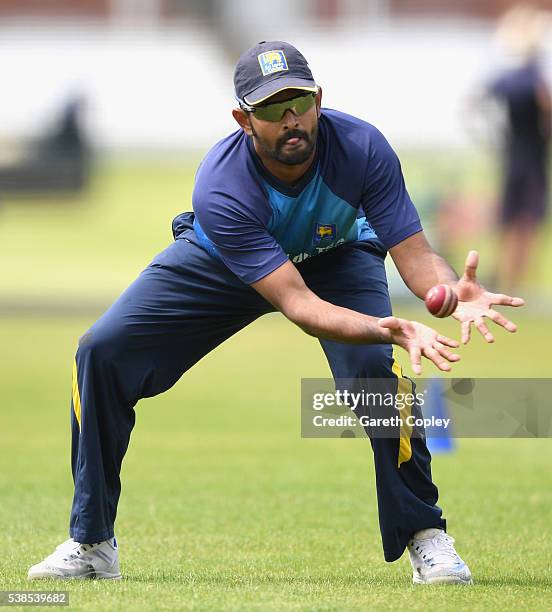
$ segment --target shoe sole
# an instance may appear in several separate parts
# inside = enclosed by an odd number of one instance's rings
[[[418,585],[424,585],[447,584],[454,585],[473,586],[473,579],[470,577],[468,580],[458,576],[449,576],[437,577],[425,580],[424,580],[417,576],[413,576],[413,584]]]
[[[115,575],[104,572],[88,572],[88,573],[75,576],[67,576],[56,574],[28,575],[27,578],[29,580],[52,579],[57,580],[80,580],[78,579],[87,580],[101,579],[112,580],[118,580],[122,579],[122,574]]]

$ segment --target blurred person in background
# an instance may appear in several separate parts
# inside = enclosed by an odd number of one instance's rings
[[[35,196],[79,192],[85,189],[89,182],[92,157],[92,151],[89,135],[85,125],[86,99],[82,93],[75,93],[68,96],[63,102],[54,119],[53,125],[34,141],[28,144],[24,155],[17,159],[0,165],[0,191],[11,195],[20,194],[26,195],[30,193]]]
[[[506,291],[515,291],[524,280],[536,244],[539,228],[545,219],[548,205],[549,159],[549,147],[551,132],[551,102],[550,91],[543,74],[540,63],[540,49],[546,24],[544,14],[529,6],[521,5],[511,10],[502,18],[497,31],[498,42],[505,48],[509,65],[495,76],[488,85],[487,92],[504,107],[506,117],[503,138],[503,169],[501,203],[499,214],[500,240],[494,282]]]

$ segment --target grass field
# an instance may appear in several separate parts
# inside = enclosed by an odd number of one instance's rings
[[[139,403],[137,425],[123,469],[124,485],[117,526],[124,580],[116,583],[92,582],[67,584],[73,609],[322,610],[412,609],[463,610],[552,610],[552,491],[550,486],[551,440],[459,440],[456,452],[435,457],[433,469],[449,528],[477,580],[473,588],[414,587],[410,583],[410,566],[405,556],[395,564],[384,563],[380,545],[370,445],[363,440],[302,440],[300,436],[299,379],[329,375],[319,345],[276,314],[252,324],[199,363],[168,393]],[[1,367],[0,372],[0,521],[1,530],[0,589],[28,589],[26,570],[65,538],[72,491],[69,468],[69,406],[71,359],[77,340],[96,315],[38,315],[4,315],[0,320]],[[1,279],[0,298],[102,301],[118,293],[148,259],[168,242],[170,216],[186,208],[191,176],[175,166],[137,174],[129,190],[130,169],[118,168],[107,175],[75,210],[66,203],[42,207],[37,201],[5,207],[0,225],[0,256],[12,263]],[[477,338],[462,351],[463,360],[454,371],[460,376],[549,377],[548,352],[552,339],[550,319],[529,310],[516,317],[521,329],[515,337],[498,332],[496,346],[487,346]],[[398,309],[400,316],[424,318],[421,306]],[[39,583],[41,590],[58,589],[60,583]],[[446,321],[439,328],[454,334],[454,322]]]

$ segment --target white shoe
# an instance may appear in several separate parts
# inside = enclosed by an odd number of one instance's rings
[[[76,542],[72,539],[67,540],[57,547],[54,552],[39,563],[30,568],[28,574],[28,580],[49,578],[64,579],[91,579],[95,578],[108,579],[121,579],[120,575],[117,543],[115,538],[110,539],[96,544],[84,544]]]
[[[471,585],[473,583],[470,570],[454,549],[454,539],[438,528],[430,528],[416,532],[408,544],[408,548],[410,559],[413,569],[413,584],[442,584],[446,583]]]

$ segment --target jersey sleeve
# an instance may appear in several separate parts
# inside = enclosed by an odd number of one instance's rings
[[[227,267],[246,284],[252,284],[272,272],[286,262],[288,258],[281,247],[267,230],[262,219],[258,217],[233,196],[229,193],[222,191],[210,191],[199,195],[194,193],[194,211],[201,230],[213,245],[217,254]]]
[[[370,144],[362,204],[366,216],[385,248],[389,249],[414,234],[422,230],[422,226],[416,209],[410,198],[406,188],[399,159],[383,135],[375,129]]]

